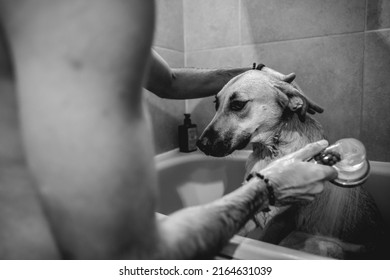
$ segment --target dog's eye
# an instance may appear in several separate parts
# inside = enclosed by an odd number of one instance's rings
[[[217,97],[215,95],[215,101],[214,99],[215,107],[216,112],[217,111],[219,107],[219,101]]]
[[[230,109],[234,111],[240,111],[244,108],[248,101],[240,101],[236,100],[230,103]]]

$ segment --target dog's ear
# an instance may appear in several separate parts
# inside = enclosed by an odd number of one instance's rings
[[[294,112],[301,109],[304,105],[304,102],[303,97],[300,93],[294,86],[289,83],[285,82],[275,83],[275,87],[281,91],[287,98],[287,101],[284,97],[282,103],[292,111]]]
[[[279,104],[284,108],[288,108],[292,112],[296,112],[300,120],[303,122],[305,121],[307,108],[307,103],[304,96],[300,93],[298,89],[291,84],[283,81],[278,82],[274,85],[280,92],[278,100]]]
[[[285,75],[271,68],[265,66],[265,67],[260,70],[268,74],[272,77],[277,79],[278,80],[284,81],[288,83],[289,83],[293,82],[296,76],[295,73],[291,73],[287,75]]]
[[[304,121],[307,113],[311,114],[320,113],[324,112],[323,108],[318,105],[305,96],[300,88],[294,81],[296,76],[294,72],[287,75],[285,75],[270,68],[264,67],[262,71],[266,72],[272,77],[276,79],[274,86],[279,89],[286,96],[279,96],[278,101],[284,109],[288,106],[291,111],[297,112],[300,120]]]
[[[288,83],[292,83],[296,77],[295,73],[291,73],[287,75],[283,75],[285,76],[281,79],[284,81]]]

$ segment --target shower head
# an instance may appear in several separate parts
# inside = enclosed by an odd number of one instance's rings
[[[346,138],[340,140],[328,147],[322,152],[314,157],[315,162],[321,164],[332,166],[338,171],[338,177],[331,181],[335,185],[346,188],[350,188],[359,186],[366,181],[370,173],[370,166],[369,162],[366,158],[366,151],[364,145],[359,140],[352,138]]]

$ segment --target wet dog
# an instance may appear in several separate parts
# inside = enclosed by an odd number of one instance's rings
[[[293,82],[295,74],[284,75],[265,66],[260,70],[250,70],[232,79],[215,97],[216,114],[199,139],[198,146],[205,154],[217,157],[227,156],[236,150],[243,149],[251,142],[253,151],[247,162],[246,172],[260,171],[272,161],[301,148],[307,144],[325,138],[321,125],[306,113],[307,100],[298,86]],[[360,187],[349,189],[341,188],[326,182],[323,193],[312,202],[296,204],[289,207],[278,208],[272,207],[271,211],[258,213],[254,219],[255,223],[248,223],[242,232],[260,240],[324,256],[336,258],[371,258],[371,253],[375,251],[375,243],[382,235],[380,214],[373,200],[364,188]]]

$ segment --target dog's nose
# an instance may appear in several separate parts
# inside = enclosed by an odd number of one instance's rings
[[[199,149],[207,155],[211,152],[209,151],[210,145],[209,141],[207,137],[200,137],[202,138],[198,139],[197,143],[196,143]]]
[[[218,139],[218,133],[211,127],[210,127],[206,129],[205,130],[202,134],[197,142],[197,145],[200,150],[207,155],[211,155],[213,154],[214,146],[216,139]]]

